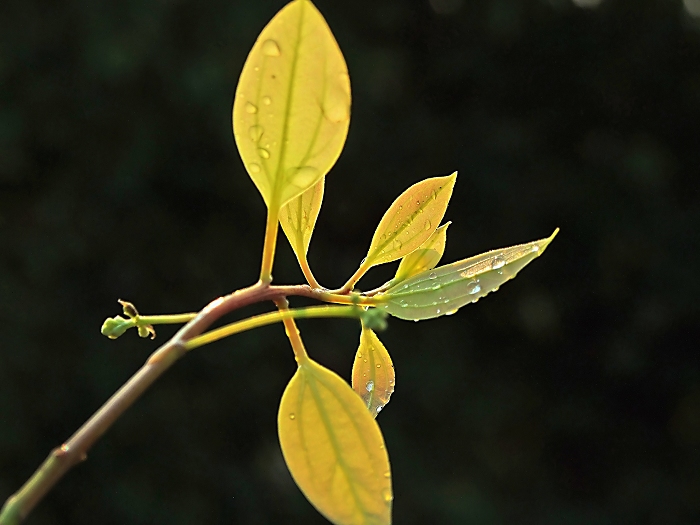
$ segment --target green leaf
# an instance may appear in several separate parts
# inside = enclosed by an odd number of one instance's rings
[[[379,306],[384,307],[389,314],[402,319],[421,320],[455,313],[460,307],[473,302],[493,291],[497,290],[503,283],[513,278],[523,267],[542,254],[558,232],[558,227],[549,238],[511,247],[491,251],[477,256],[424,272],[395,285],[382,294],[376,296],[380,302]]]
[[[316,184],[288,203],[281,210],[279,219],[283,230],[289,241],[299,261],[305,261],[310,241],[321,206],[323,197],[325,178],[321,178]]]
[[[247,171],[263,197],[267,206],[279,210],[282,206],[314,185],[330,170],[344,146],[350,119],[350,83],[344,58],[332,33],[322,15],[309,0],[295,0],[283,8],[261,32],[246,61],[237,87],[233,108],[233,126],[236,143]]]
[[[374,418],[384,407],[388,403],[395,388],[395,372],[391,358],[386,349],[373,331],[363,325],[358,349],[355,358],[352,371],[352,388],[362,399]]]
[[[457,173],[448,176],[429,178],[415,184],[403,192],[392,204],[382,218],[373,236],[366,260],[363,264],[365,268],[399,259],[415,250],[428,240],[439,225],[446,211],[456,179]]]
[[[446,234],[450,221],[439,228],[417,249],[404,257],[400,263],[393,281],[396,282],[402,281],[412,276],[435,267],[441,258],[444,252],[446,243]]]
[[[391,475],[388,457],[380,429],[362,401],[343,379],[310,359],[306,359],[301,364],[285,390],[281,402],[278,417],[279,440],[286,463],[297,485],[319,512],[336,525],[387,525],[391,523],[391,506],[392,502]]]

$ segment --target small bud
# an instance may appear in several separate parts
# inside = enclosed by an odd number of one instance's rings
[[[387,320],[386,322],[387,313],[383,309],[372,308],[362,311],[361,320],[366,328],[376,331],[384,331],[387,327]]]
[[[152,325],[142,325],[138,326],[138,333],[141,338],[145,338],[149,337],[153,340],[156,336],[156,333]]]
[[[127,317],[132,318],[138,317],[139,315],[138,311],[132,303],[119,299],[118,302],[123,306],[123,312]]]
[[[115,339],[122,335],[126,330],[133,326],[133,322],[131,320],[125,319],[120,316],[106,319],[101,328],[101,333],[111,339]]]

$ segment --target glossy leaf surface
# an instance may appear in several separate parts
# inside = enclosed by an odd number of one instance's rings
[[[380,412],[389,401],[395,387],[395,372],[392,361],[385,347],[373,331],[363,326],[358,349],[355,358],[352,371],[352,387],[362,399],[374,418]]]
[[[456,172],[449,176],[429,178],[415,184],[402,193],[392,204],[382,218],[374,234],[365,263],[367,267],[396,260],[414,251],[430,238],[439,225],[447,208],[457,176]]]
[[[547,246],[558,232],[558,228],[549,238],[511,247],[491,251],[477,256],[424,272],[391,287],[383,294],[376,295],[379,299],[385,301],[383,307],[392,315],[402,319],[419,320],[452,314],[458,309],[466,304],[474,302],[489,293],[496,290],[505,282],[513,278],[525,266],[544,252]]]
[[[283,206],[280,212],[280,224],[296,255],[299,260],[305,260],[311,238],[322,203],[325,180],[324,177],[313,186]]]
[[[386,525],[391,523],[392,488],[389,461],[380,429],[362,401],[346,382],[334,373],[308,358],[298,369],[283,394],[278,417],[279,438],[286,463],[297,484],[312,504],[335,525]]]
[[[432,234],[430,238],[417,249],[404,257],[401,261],[394,279],[397,282],[402,281],[412,276],[435,267],[444,254],[446,243],[446,236],[450,221],[444,225],[440,227]]]
[[[282,9],[261,32],[246,61],[237,88],[233,108],[233,126],[236,143],[246,169],[269,207],[279,208],[318,182],[333,166],[345,143],[350,117],[350,86],[345,60],[324,18],[309,0],[294,0]]]

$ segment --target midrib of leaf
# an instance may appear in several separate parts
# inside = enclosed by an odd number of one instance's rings
[[[368,261],[370,259],[376,258],[378,253],[380,254],[382,249],[391,243],[412,224],[416,217],[420,214],[420,210],[424,210],[431,201],[433,199],[428,199],[418,207],[410,217],[411,221],[404,221],[394,234],[390,236],[387,234],[386,240],[376,248],[372,254],[367,257]],[[441,193],[442,193],[447,185],[447,182],[439,190],[435,190],[436,197]],[[395,217],[400,213],[399,209],[393,216]]]
[[[294,55],[292,63],[290,78],[287,91],[287,97],[284,116],[284,121],[283,132],[281,138],[280,156],[275,177],[275,184],[273,192],[273,197],[274,205],[280,207],[279,198],[279,190],[282,182],[280,176],[285,159],[287,147],[287,138],[289,130],[289,123],[291,111],[291,103],[294,93],[296,72],[300,46],[301,48],[301,36],[304,23],[304,16],[306,0],[298,0],[300,4],[299,21],[297,31],[297,37],[294,48]]]
[[[302,387],[298,400],[298,408],[297,412],[299,420],[299,425],[298,425],[300,436],[300,441],[301,441],[308,470],[311,474],[313,472],[313,468],[310,460],[310,456],[303,430],[304,427],[302,423],[303,421],[303,403],[304,393],[306,389]],[[303,379],[304,383],[308,383],[307,379],[305,375],[301,375],[300,379]]]
[[[330,440],[337,459],[356,505],[360,508],[362,513],[366,516],[369,514],[366,508],[362,503],[356,490],[350,475],[349,470],[344,458],[332,425],[324,406],[320,400],[320,394],[317,388],[316,381],[324,387],[339,403],[345,413],[347,414],[355,429],[362,445],[370,458],[369,448],[363,437],[362,433],[355,423],[354,418],[350,416],[350,412],[346,409],[343,402],[337,395],[332,388],[325,384],[310,372],[312,376],[312,380],[307,382],[314,398],[326,431]]]

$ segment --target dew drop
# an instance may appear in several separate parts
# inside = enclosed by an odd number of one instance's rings
[[[402,209],[403,211],[403,206],[402,205],[400,206],[399,207],[400,212]]]
[[[437,198],[437,192],[434,190],[433,189],[431,196],[432,200],[436,200]]]
[[[426,231],[430,230],[431,226],[431,222],[430,220],[426,220],[425,225],[424,223],[424,228]]]
[[[294,413],[290,413],[289,416],[290,419],[293,420],[297,417],[295,415]]]
[[[384,500],[386,503],[390,503],[393,499],[393,495],[391,489],[387,488],[384,488],[382,492],[382,496]]]
[[[441,309],[439,308],[437,308],[436,311],[437,314],[440,314],[441,313]]]
[[[270,105],[272,101],[271,97],[267,96],[266,96],[264,97],[263,97],[262,101],[264,105],[268,106]]]
[[[491,268],[492,270],[496,270],[503,267],[506,263],[505,259],[501,256],[497,256],[492,260],[491,264]]]
[[[391,477],[391,473],[390,471],[386,471],[384,474],[384,477],[388,479],[389,478]]]
[[[376,367],[377,368],[381,368],[381,364],[377,364]]]
[[[259,173],[261,169],[259,165],[255,163],[252,163],[249,165],[249,169],[251,173],[255,174]]]
[[[473,295],[481,291],[481,287],[477,281],[472,281],[474,282],[470,282],[467,286],[467,293],[471,295]]]
[[[437,277],[437,276],[435,272],[431,272],[429,275],[429,279],[436,279]]]
[[[377,407],[376,410],[377,413],[381,412],[381,411],[384,407],[385,406],[381,405]]]
[[[281,52],[278,44],[275,40],[269,39],[263,43],[262,48],[262,52],[265,56],[274,57],[280,56]]]
[[[362,353],[358,351],[357,356],[358,358],[362,358]]]
[[[445,315],[449,316],[455,314],[457,311],[457,309],[453,310],[452,310],[445,312]]]
[[[245,106],[246,113],[253,114],[257,113],[258,109],[257,106],[250,102],[247,102]]]
[[[258,148],[258,153],[262,159],[268,159],[270,158],[270,154],[268,150],[264,148]]]
[[[362,360],[364,361],[362,362],[367,363],[368,362],[366,358]]]
[[[394,249],[398,250],[401,249],[402,245],[402,243],[399,239],[395,239],[394,242]]]
[[[260,126],[254,125],[256,126],[251,126],[249,129],[249,134],[250,138],[255,142],[258,142],[261,138],[263,134],[264,130],[262,126]]]
[[[312,184],[318,178],[319,172],[316,168],[308,166],[292,168],[286,172],[289,182],[297,186],[306,188]]]
[[[374,389],[374,382],[370,380],[370,382],[369,380],[366,385],[366,389],[369,393],[370,392]]]
[[[441,286],[440,284],[436,284],[430,288],[434,291],[440,290]]]
[[[537,245],[534,245],[531,250],[534,254],[534,252],[538,252],[540,249],[541,248]]]

